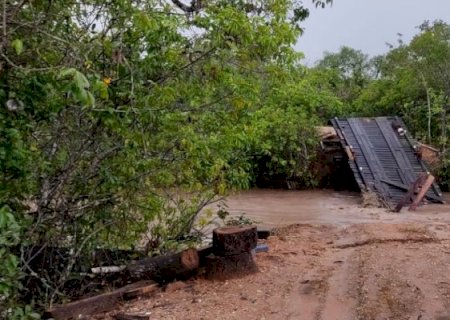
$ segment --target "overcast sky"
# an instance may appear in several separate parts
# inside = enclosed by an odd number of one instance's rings
[[[416,27],[426,20],[433,21],[440,18],[450,24],[450,0],[334,0],[333,6],[322,9],[312,8],[310,16],[303,24],[305,32],[296,45],[296,49],[305,53],[304,63],[310,65],[321,58],[324,51],[336,52],[344,45],[359,49],[371,55],[375,55],[387,52],[386,42],[393,44],[397,43],[398,33],[403,34],[404,41],[409,41],[418,31]],[[309,5],[310,0],[304,0],[305,4]]]

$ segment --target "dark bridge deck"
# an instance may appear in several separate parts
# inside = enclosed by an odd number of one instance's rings
[[[330,121],[337,133],[348,158],[350,167],[361,190],[376,192],[386,205],[392,209],[404,198],[409,188],[418,178],[420,174],[428,172],[427,166],[415,152],[415,146],[408,134],[401,136],[392,126],[393,121],[401,123],[402,127],[406,128],[400,118],[394,117],[380,117],[378,118],[350,118],[340,119],[336,118]],[[432,202],[443,202],[441,192],[437,184],[433,183],[425,198]]]

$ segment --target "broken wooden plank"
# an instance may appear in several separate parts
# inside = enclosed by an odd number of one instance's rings
[[[76,319],[82,317],[110,311],[117,307],[119,303],[121,303],[125,294],[138,288],[145,287],[155,283],[151,281],[140,281],[115,290],[111,292],[104,293],[99,295],[61,305],[55,306],[43,314],[45,318],[52,318],[56,320]]]
[[[422,201],[428,191],[432,185],[435,179],[435,177],[433,175],[429,174],[426,178],[424,183],[421,185],[421,189],[418,194],[415,198],[413,202],[409,208],[410,211],[414,211],[419,205]]]
[[[381,182],[385,183],[389,185],[405,191],[407,191],[411,188],[407,186],[407,185],[390,180],[385,179],[381,179]]]
[[[408,190],[406,194],[402,199],[396,206],[393,211],[396,212],[400,212],[403,207],[407,205],[411,202],[414,195],[419,187],[423,182],[425,180],[425,176],[424,175],[420,175],[411,185]]]
[[[408,192],[410,189],[411,188],[405,185],[389,180],[383,179],[380,181],[389,185],[405,191]],[[434,194],[427,194],[426,197],[430,199],[438,201],[438,202],[441,201],[441,198],[437,196],[433,193]],[[416,194],[418,192],[416,191],[415,191]],[[417,188],[415,189],[417,190]],[[412,195],[411,196],[412,198]]]

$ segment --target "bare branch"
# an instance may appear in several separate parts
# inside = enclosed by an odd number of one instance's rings
[[[200,0],[192,0],[190,6],[186,4],[179,0],[172,0],[173,4],[177,6],[178,8],[187,13],[191,13],[200,11],[202,8],[202,1]]]
[[[11,67],[24,70],[31,72],[37,72],[44,71],[48,71],[62,68],[63,66],[46,67],[40,68],[29,68],[18,65],[17,65],[12,61],[2,52],[0,54]]]
[[[7,5],[6,0],[4,0],[3,3],[3,35],[5,40],[7,35],[7,31],[6,14],[6,7]]]

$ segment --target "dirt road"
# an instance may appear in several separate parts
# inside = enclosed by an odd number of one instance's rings
[[[361,208],[359,197],[354,194],[323,192],[252,191],[231,198],[229,202],[230,211],[237,213],[244,211],[250,216],[265,224],[275,225],[286,224],[276,234],[268,239],[269,252],[257,254],[256,259],[260,270],[257,274],[224,282],[210,282],[200,278],[184,283],[175,283],[154,297],[122,306],[121,310],[129,313],[150,315],[152,319],[301,319],[309,320],[382,319],[444,320],[450,318],[450,206],[429,205],[421,208],[415,213],[403,212],[399,214],[393,214],[377,208]]]

